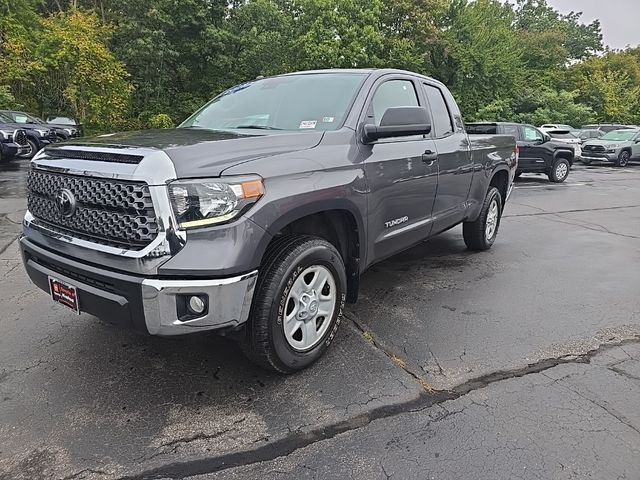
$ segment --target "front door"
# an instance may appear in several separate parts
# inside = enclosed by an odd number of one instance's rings
[[[379,261],[411,246],[426,238],[429,232],[433,204],[437,190],[438,166],[435,157],[435,145],[433,140],[417,134],[417,136],[382,139],[361,146],[365,159],[364,167],[369,191],[368,200],[368,235],[371,240],[368,255],[371,262]],[[420,102],[415,81],[412,77],[401,75],[384,76],[370,91],[363,122],[379,125],[385,111],[390,107],[419,106]]]
[[[543,134],[537,129],[528,125],[520,126],[520,136],[517,143],[520,149],[518,170],[522,170],[528,172],[545,171],[545,166],[544,153],[545,151],[543,146],[544,140]]]

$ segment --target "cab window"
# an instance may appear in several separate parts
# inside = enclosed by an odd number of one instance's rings
[[[406,80],[389,80],[380,85],[374,95],[372,102],[372,111],[374,123],[379,126],[383,116],[387,109],[393,107],[402,107],[419,106],[418,99],[413,82]]]
[[[440,89],[430,85],[424,84],[423,86],[431,109],[432,117],[432,130],[437,138],[441,138],[451,134],[454,132],[453,124],[449,110],[443,95]]]

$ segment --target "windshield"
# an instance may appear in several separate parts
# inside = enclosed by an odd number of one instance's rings
[[[13,119],[12,119],[4,114],[2,113],[0,113],[0,123],[14,123]]]
[[[16,123],[20,123],[24,124],[31,123],[42,123],[42,121],[28,114],[21,112],[13,112],[12,115]]]
[[[217,130],[241,129],[288,130],[292,131],[333,130],[340,128],[348,112],[349,107],[365,78],[364,74],[331,73],[332,74],[307,74],[276,77],[263,79],[235,86],[218,96],[181,124],[180,128],[196,127]]]
[[[633,130],[616,130],[608,133],[601,137],[602,140],[623,141],[631,141],[639,131]]]

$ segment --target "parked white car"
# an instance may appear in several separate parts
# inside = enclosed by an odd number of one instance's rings
[[[572,126],[564,124],[545,124],[541,126],[540,125],[539,129],[545,132],[547,132],[557,130],[566,130],[572,132],[575,130]]]
[[[574,134],[571,130],[567,129],[550,129],[545,132],[555,141],[564,143],[569,144],[574,148],[576,158],[580,158],[582,155],[582,139],[578,135]]]

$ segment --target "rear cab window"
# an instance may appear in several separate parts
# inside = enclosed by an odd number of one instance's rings
[[[423,84],[423,87],[431,110],[432,124],[432,133],[437,138],[441,138],[450,135],[455,132],[452,120],[451,113],[441,90],[433,85]]]

